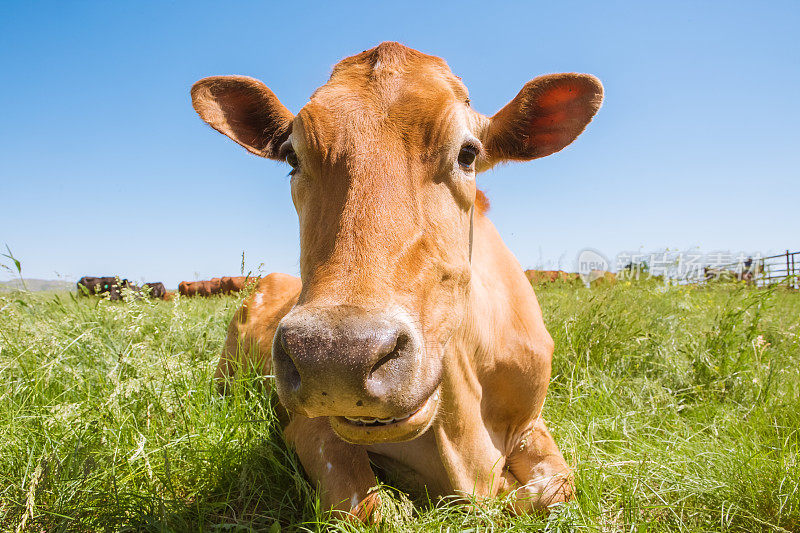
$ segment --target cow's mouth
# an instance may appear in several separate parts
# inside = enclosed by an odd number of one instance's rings
[[[418,411],[415,411],[407,415],[396,418],[382,419],[358,418],[354,418],[345,416],[344,418],[350,423],[359,426],[378,427],[405,421]]]
[[[333,429],[342,439],[355,444],[372,444],[382,442],[398,442],[411,440],[419,436],[429,428],[433,421],[439,405],[440,391],[438,387],[417,410],[397,417],[387,418],[352,417],[340,416],[330,417],[330,422]]]

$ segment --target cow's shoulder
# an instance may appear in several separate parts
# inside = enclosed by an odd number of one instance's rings
[[[253,367],[263,374],[271,374],[271,352],[272,340],[280,320],[295,304],[299,296],[301,285],[299,278],[279,273],[274,273],[262,278],[253,292],[244,301],[234,315],[229,325],[226,340],[215,378],[222,385],[225,380],[235,374],[240,365]]]
[[[302,285],[300,279],[294,276],[281,273],[272,273],[260,279],[254,291],[245,300],[236,315],[235,320],[237,322],[240,335],[251,335],[257,337],[261,337],[265,331],[272,331],[277,323],[296,303]]]

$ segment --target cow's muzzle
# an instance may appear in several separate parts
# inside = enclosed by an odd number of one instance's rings
[[[403,440],[417,436],[428,426],[438,404],[438,389],[441,373],[441,363],[426,361],[421,332],[403,309],[392,312],[368,310],[348,305],[323,308],[296,308],[281,321],[273,342],[273,362],[280,400],[290,410],[309,417],[328,416],[334,429],[341,437],[351,441],[368,442]]]

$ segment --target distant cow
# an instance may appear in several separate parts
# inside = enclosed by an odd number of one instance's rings
[[[122,279],[112,276],[96,277],[88,276],[84,276],[76,283],[79,295],[98,295],[109,294],[109,299],[115,301],[122,300],[121,288],[133,288],[132,284],[126,279]]]
[[[255,285],[257,278],[245,276],[240,276],[236,277],[221,277],[221,294],[230,294],[244,290],[249,284]]]
[[[203,296],[207,295],[205,287],[203,281],[182,281],[179,285],[179,294],[183,296],[191,297],[196,296]]]
[[[194,288],[194,283],[196,282],[181,281],[178,286],[178,293],[182,296],[186,296],[188,297],[193,296],[197,293]]]
[[[221,293],[221,278],[213,278],[210,280],[203,280],[190,282],[188,281],[182,281],[179,285],[179,292],[181,295],[190,297],[195,296],[209,296]]]
[[[141,287],[144,289],[149,289],[149,296],[152,298],[161,299],[165,299],[167,292],[165,287],[162,282],[147,282]]]
[[[755,261],[749,256],[745,262],[744,260],[742,271],[738,273],[738,280],[746,282],[749,285],[753,285],[757,276],[764,273],[764,259],[759,259]]]
[[[213,278],[210,280],[208,280],[207,291],[208,289],[208,295],[220,294],[222,290],[222,282],[221,278]]]
[[[561,281],[562,282],[571,282],[579,280],[579,274],[575,273],[571,273],[559,270],[554,271],[550,270],[526,270],[525,274],[529,281],[533,284],[552,283]]]

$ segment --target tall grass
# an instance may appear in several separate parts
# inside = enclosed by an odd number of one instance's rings
[[[544,413],[560,447],[577,472],[577,498],[544,519],[535,516],[513,517],[502,511],[502,501],[466,507],[453,500],[411,502],[402,492],[384,486],[384,531],[710,531],[799,531],[800,519],[800,294],[729,288],[667,288],[646,284],[603,289],[545,287],[537,290],[556,348],[553,379]],[[328,520],[317,504],[295,456],[283,444],[269,389],[246,377],[237,383],[229,397],[221,398],[209,386],[227,324],[240,299],[235,297],[118,302],[60,294],[0,294],[0,530],[46,531],[357,530],[361,526]]]

